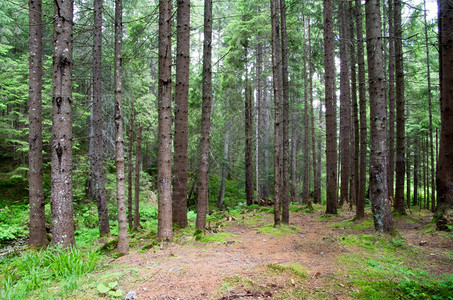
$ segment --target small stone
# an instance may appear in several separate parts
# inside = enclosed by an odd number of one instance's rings
[[[174,267],[170,268],[168,272],[171,273],[178,274],[176,275],[181,275],[183,271],[181,267],[175,266],[177,267]]]
[[[419,242],[419,245],[422,246],[426,245],[428,242],[425,240],[423,240]]]
[[[137,298],[137,295],[135,291],[129,291],[127,294],[125,299],[128,300],[132,300]]]

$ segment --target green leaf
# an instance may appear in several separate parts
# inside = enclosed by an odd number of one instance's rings
[[[110,282],[109,284],[108,282],[108,286],[110,289],[114,289],[118,284],[118,282]]]
[[[109,295],[113,297],[121,297],[125,294],[124,293],[121,289],[119,289],[115,291],[109,291]]]
[[[110,288],[106,287],[102,282],[97,285],[97,290],[102,294],[107,294],[110,290]]]

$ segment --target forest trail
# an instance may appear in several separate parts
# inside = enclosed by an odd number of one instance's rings
[[[156,246],[144,253],[132,253],[112,261],[108,273],[121,274],[119,280],[121,288],[124,292],[135,291],[137,299],[314,299],[322,298],[337,299],[350,299],[356,288],[348,283],[349,275],[341,272],[340,255],[352,252],[366,256],[360,249],[343,246],[339,241],[349,230],[342,227],[334,228],[330,225],[354,217],[352,212],[344,211],[342,215],[325,218],[320,211],[312,214],[291,213],[291,226],[283,228],[280,232],[273,229],[273,214],[249,213],[241,216],[240,220],[223,221],[224,226],[219,229],[220,233],[212,234],[224,237],[216,241],[207,242],[195,241],[195,237],[188,235],[178,237],[179,241],[164,248]],[[430,248],[426,255],[431,255],[433,264],[442,272],[452,272],[453,262],[446,263],[441,257],[436,261],[436,250],[453,249],[452,239],[429,237]],[[423,248],[427,242],[417,234],[420,224],[405,223],[397,224],[398,229],[409,247]],[[372,229],[368,228],[359,233],[371,233]],[[430,221],[420,218],[421,222]]]

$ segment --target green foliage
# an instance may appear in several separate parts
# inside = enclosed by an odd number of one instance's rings
[[[35,252],[31,251],[25,252],[19,256],[11,258],[5,258],[0,261],[0,265],[2,268],[2,275],[0,273],[1,299],[11,299],[26,298],[30,295],[45,295],[48,297],[64,297],[70,294],[73,290],[77,289],[79,280],[86,274],[92,271],[95,267],[100,258],[99,253],[94,251],[82,251],[76,248],[63,249],[59,247],[44,249]],[[60,290],[49,288],[54,285],[61,286]]]
[[[374,228],[374,225],[372,217],[369,217],[361,219],[358,220],[354,218],[348,219],[329,225],[330,227],[335,228],[342,228],[356,230],[360,231]]]
[[[15,205],[7,206],[0,208],[0,244],[13,240],[20,238],[26,237],[28,234],[28,225],[27,227],[29,208],[28,210],[28,205],[20,204]]]
[[[107,284],[107,286],[102,282],[98,283],[96,286],[97,291],[99,292],[101,296],[108,296],[112,297],[119,298],[123,297],[125,293],[120,289],[116,287],[118,286],[118,281],[112,281]]]
[[[259,228],[257,232],[263,233],[269,235],[275,235],[277,236],[282,235],[293,234],[297,233],[300,229],[296,226],[295,225],[291,225],[281,224],[281,226],[279,227],[275,227],[272,225],[265,225]]]
[[[269,264],[267,265],[268,269],[272,270],[279,273],[284,272],[288,272],[297,276],[301,278],[307,278],[309,274],[308,270],[302,265],[298,263],[286,263],[284,264]]]
[[[347,246],[357,246],[361,248],[365,249],[369,251],[377,251],[385,253],[394,253],[397,249],[401,248],[405,248],[405,244],[404,240],[396,237],[394,238],[385,236],[381,236],[373,234],[352,234],[348,235],[345,235],[341,238],[340,243]]]

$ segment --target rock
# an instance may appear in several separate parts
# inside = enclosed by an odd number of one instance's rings
[[[424,240],[423,240],[419,242],[419,245],[422,246],[426,245],[428,242]]]
[[[128,300],[132,300],[137,298],[137,295],[135,291],[129,291],[126,296],[125,299]]]
[[[183,272],[182,268],[177,266],[175,267],[170,268],[168,272],[171,273],[178,274],[176,275],[181,275]]]

